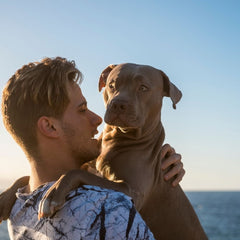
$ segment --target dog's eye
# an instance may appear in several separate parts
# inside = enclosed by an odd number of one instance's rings
[[[109,83],[109,85],[108,85],[111,90],[115,90],[113,89],[115,88],[113,83]]]
[[[146,85],[142,85],[139,87],[139,91],[143,92],[148,91],[148,87],[144,86]]]

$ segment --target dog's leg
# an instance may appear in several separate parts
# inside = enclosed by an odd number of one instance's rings
[[[64,175],[57,181],[48,190],[41,201],[39,207],[39,218],[51,216],[55,211],[62,207],[65,201],[65,198],[70,191],[77,188],[84,184],[92,185],[110,189],[122,192],[127,195],[133,198],[133,201],[139,202],[139,196],[136,192],[132,191],[127,183],[120,181],[116,182],[110,181],[104,178],[100,177],[81,169],[73,170]]]

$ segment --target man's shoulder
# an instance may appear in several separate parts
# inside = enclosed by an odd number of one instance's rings
[[[85,185],[72,191],[67,195],[65,204],[59,209],[57,211],[52,218],[42,219],[38,223],[37,216],[38,214],[37,209],[42,197],[47,190],[52,186],[53,182],[51,182],[39,187],[37,190],[29,194],[25,194],[23,189],[19,189],[17,195],[18,200],[16,202],[12,210],[10,218],[13,222],[26,222],[26,227],[30,222],[32,226],[37,223],[44,225],[48,224],[54,228],[58,228],[59,224],[65,228],[63,229],[70,232],[70,228],[79,226],[86,231],[94,225],[95,226],[99,221],[99,216],[104,216],[108,221],[113,216],[119,214],[128,214],[133,205],[130,198],[122,193],[113,190],[101,188],[96,186]],[[22,219],[19,218],[19,213],[21,213]]]
[[[99,187],[84,185],[84,186],[73,191],[68,195],[66,203],[60,214],[62,214],[70,220],[75,222],[75,228],[77,224],[83,230],[84,228],[84,235],[89,239],[154,239],[152,234],[147,226],[135,208],[131,200],[131,198],[120,192],[108,189],[104,189]]]
[[[66,201],[64,205],[55,215],[53,219],[53,223],[60,221],[57,219],[62,219],[61,221],[65,223],[65,230],[69,228],[70,226],[76,228],[81,228],[82,233],[90,239],[95,239],[95,234],[99,235],[101,231],[107,232],[106,234],[111,237],[106,239],[111,239],[114,233],[125,232],[127,228],[127,220],[133,211],[135,216],[136,212],[134,205],[132,203],[130,198],[122,193],[113,190],[87,185],[85,185],[73,191],[66,197]],[[74,223],[72,226],[70,222]]]
[[[100,199],[106,200],[110,198],[115,198],[128,201],[131,201],[131,198],[123,193],[110,189],[103,188],[96,186],[88,185],[84,185],[74,190],[69,193],[66,199],[69,200],[76,197],[81,196],[86,197],[84,198],[89,198],[93,199],[96,198],[100,200],[102,200]]]
[[[108,203],[109,202],[113,201],[118,203],[122,202],[126,204],[130,204],[131,202],[131,198],[120,192],[118,192],[114,190],[102,188],[97,186],[88,185],[84,185],[72,191],[66,196],[66,202],[64,206],[67,205],[71,205],[78,204],[79,206],[88,204],[93,204],[96,206],[104,202]],[[23,188],[18,190],[17,194],[17,198],[21,200],[21,204],[27,203],[28,205],[32,203],[33,204],[37,204],[45,193],[52,185],[55,182],[50,182],[41,186],[33,192],[29,194],[24,193],[25,189]]]
[[[105,209],[118,208],[123,207],[129,209],[132,207],[132,202],[130,197],[120,192],[115,191],[110,189],[105,189],[100,187],[87,185],[85,185],[72,191],[67,195],[66,200],[66,204],[68,207],[72,207],[76,210],[75,206],[78,206],[80,208],[84,207],[84,209],[88,208],[101,209],[104,204]]]

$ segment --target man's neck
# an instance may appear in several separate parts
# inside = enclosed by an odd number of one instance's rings
[[[26,189],[26,193],[29,193],[35,190],[40,186],[46,183],[58,180],[60,177],[60,176],[73,169],[77,169],[79,167],[77,166],[70,166],[70,163],[68,167],[58,165],[42,164],[41,164],[33,162],[30,165],[31,169],[31,173],[30,177],[29,184]]]

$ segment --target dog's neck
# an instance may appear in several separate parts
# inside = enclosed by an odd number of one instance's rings
[[[134,131],[134,129],[124,132],[117,127],[106,125],[103,131],[102,140],[102,151],[97,161],[97,168],[105,177],[109,178],[107,173],[104,171],[107,169],[118,173],[121,168],[121,164],[127,164],[131,168],[130,164],[136,164],[136,159],[130,159],[130,156],[137,156],[129,153],[132,151],[139,152],[140,156],[145,158],[140,161],[153,161],[153,165],[157,165],[159,164],[157,159],[161,149],[165,136],[164,129],[161,122],[159,120],[157,125],[150,131],[143,131],[142,129]],[[119,156],[124,159],[119,160]],[[124,163],[125,160],[128,163]],[[123,180],[122,174],[120,174]],[[127,173],[126,176],[130,176]],[[144,162],[142,165],[144,166]]]

